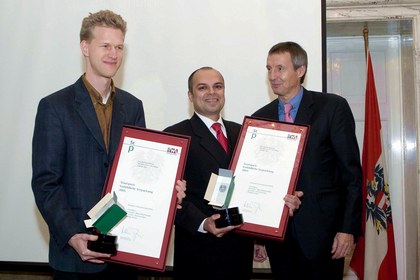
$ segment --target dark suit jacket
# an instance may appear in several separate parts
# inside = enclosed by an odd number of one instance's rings
[[[361,232],[361,186],[362,176],[359,151],[355,133],[355,125],[353,116],[347,101],[339,95],[313,92],[304,89],[303,96],[296,116],[295,123],[307,124],[311,125],[308,141],[301,168],[297,186],[297,190],[304,191],[301,207],[290,221],[295,230],[296,237],[302,251],[307,258],[312,259],[323,257],[329,257],[334,237],[337,232],[349,233],[358,236]],[[278,120],[278,98],[253,114],[253,116]]]
[[[37,113],[33,138],[33,145],[32,164],[33,170],[32,187],[37,205],[49,228],[50,236],[49,261],[51,266],[57,270],[72,272],[96,272],[104,269],[105,265],[100,265],[82,262],[75,250],[68,245],[68,241],[74,234],[86,231],[83,220],[88,218],[86,213],[100,200],[108,168],[112,161],[119,142],[123,124],[145,127],[145,122],[142,102],[127,92],[117,88],[113,104],[109,153],[107,153],[95,111],[88,92],[80,77],[76,83],[44,98],[40,101]]]
[[[233,233],[228,233],[220,239],[209,233],[204,234],[197,231],[202,221],[214,213],[213,208],[203,199],[211,173],[219,174],[219,168],[228,168],[234,147],[240,131],[240,125],[229,121],[223,120],[227,133],[229,145],[229,155],[227,155],[219,143],[199,117],[195,113],[190,120],[185,120],[166,129],[165,131],[192,136],[184,176],[187,182],[187,195],[183,202],[183,208],[177,211],[175,225],[174,269],[176,278],[181,279],[249,279],[252,271],[253,242],[250,238]]]

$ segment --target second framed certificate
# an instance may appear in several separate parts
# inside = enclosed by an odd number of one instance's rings
[[[127,217],[114,228],[110,233],[117,236],[118,249],[116,255],[111,257],[110,261],[160,271],[164,271],[169,242],[176,210],[177,200],[175,187],[177,179],[182,179],[189,147],[190,137],[135,127],[124,126],[122,131],[121,138],[105,187],[105,193],[115,193],[127,213]]]
[[[286,194],[294,194],[309,132],[309,126],[255,118],[245,116],[241,131],[230,166],[235,178],[235,187],[230,204],[231,207],[239,207],[245,223],[236,232],[248,234],[264,238],[283,240],[288,219],[288,210],[284,203],[283,199]]]

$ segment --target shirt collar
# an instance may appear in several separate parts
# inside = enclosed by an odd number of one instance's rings
[[[290,103],[293,107],[292,111],[293,110],[297,110],[299,106],[303,96],[303,86],[301,86],[299,91],[298,92],[288,103]],[[281,105],[281,110],[284,111],[284,106],[285,102],[284,102],[279,98],[278,97],[279,102]]]
[[[211,120],[211,119],[196,112],[194,113],[203,121],[206,126],[210,129],[214,122],[215,124],[215,121]],[[224,128],[223,122],[221,117],[219,115],[219,118],[217,122],[221,124],[222,128],[223,130]]]
[[[113,81],[111,78],[111,86],[110,84],[111,89],[110,94],[108,94],[104,101],[102,97],[100,94],[86,78],[86,74],[83,74],[82,79],[88,91],[94,98],[98,103],[103,104],[107,104],[110,100],[112,101],[113,100],[116,93],[116,89]]]

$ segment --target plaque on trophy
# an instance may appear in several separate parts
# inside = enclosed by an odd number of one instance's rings
[[[212,173],[207,187],[206,193],[204,197],[214,209],[216,214],[220,214],[220,218],[215,221],[217,228],[239,225],[243,223],[243,219],[242,215],[239,211],[238,207],[229,208],[229,204],[234,190],[235,181],[231,170],[219,169],[219,175]]]
[[[128,215],[121,204],[117,201],[117,197],[115,193],[112,195],[108,193],[88,212],[88,216],[92,219],[85,220],[85,224],[91,234],[97,235],[98,239],[95,241],[88,241],[88,249],[93,251],[115,255],[117,251],[117,236],[109,234],[110,231]]]

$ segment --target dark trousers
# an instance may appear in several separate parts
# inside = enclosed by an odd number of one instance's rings
[[[125,266],[114,264],[109,264],[105,270],[101,272],[95,273],[84,273],[66,272],[55,270],[53,276],[55,280],[119,280],[117,279],[138,280],[138,270],[133,267]]]
[[[284,242],[272,241],[266,242],[266,248],[270,263],[273,279],[278,280],[343,280],[344,258],[336,260],[332,260],[330,256],[314,260],[310,260],[304,256],[296,239],[289,229]]]

